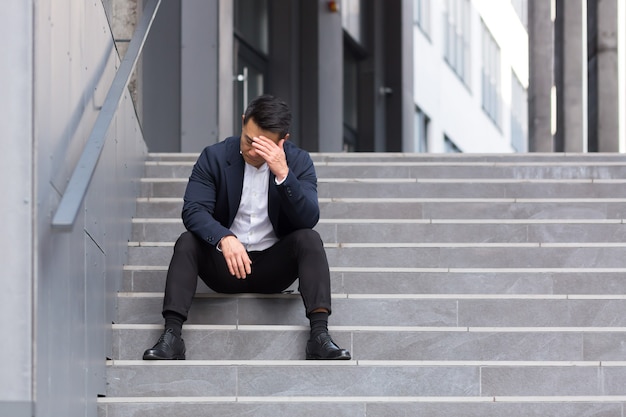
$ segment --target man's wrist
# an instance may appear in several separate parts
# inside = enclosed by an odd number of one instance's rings
[[[229,234],[231,235],[226,235],[221,238],[218,242],[215,247],[218,252],[222,252],[222,246],[221,248],[222,241],[226,238],[235,235]]]
[[[288,176],[288,171],[281,180],[277,175],[275,178],[275,184],[278,185],[282,185],[280,184],[284,183]]]

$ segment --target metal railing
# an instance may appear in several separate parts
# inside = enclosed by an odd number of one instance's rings
[[[161,2],[161,0],[147,0],[141,16],[124,57],[110,87],[102,107],[76,166],[75,167],[52,221],[52,228],[62,230],[71,230],[84,200],[105,144],[107,132],[132,75]]]

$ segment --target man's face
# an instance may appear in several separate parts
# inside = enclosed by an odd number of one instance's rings
[[[271,132],[260,128],[253,119],[249,119],[247,123],[242,126],[242,132],[240,140],[240,150],[245,162],[257,168],[261,166],[266,161],[259,155],[258,155],[252,145],[253,139],[255,137],[263,136],[271,140],[275,143],[278,143],[281,139],[278,133]]]

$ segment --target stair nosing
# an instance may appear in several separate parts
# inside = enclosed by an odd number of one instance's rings
[[[574,267],[560,268],[522,268],[518,267],[514,268],[447,268],[449,267],[435,268],[401,267],[336,267],[330,266],[330,272],[360,272],[415,273],[514,273],[613,273],[622,273],[626,272],[626,268],[591,268],[585,267],[578,268]],[[169,265],[124,265],[122,270],[129,271],[167,271]]]
[[[423,243],[405,242],[369,242],[365,243],[345,242],[338,243],[324,243],[324,248],[333,248],[337,249],[352,248],[456,248],[617,248],[626,247],[626,242],[427,242]],[[134,248],[174,247],[176,241],[128,241],[126,246]]]
[[[539,203],[552,202],[573,203],[577,202],[590,203],[622,203],[626,202],[626,198],[606,198],[602,197],[594,198],[573,198],[569,197],[557,198],[518,198],[514,197],[504,198],[497,197],[491,198],[476,198],[472,197],[462,198],[431,198],[409,197],[403,198],[349,197],[320,197],[317,202],[324,203],[340,202],[349,203],[450,203],[458,202],[463,203],[473,202],[480,203]],[[163,202],[174,202],[178,203],[183,202],[183,197],[137,197],[135,201],[140,202],[158,203]]]
[[[298,366],[353,367],[445,367],[549,367],[553,368],[560,367],[626,367],[626,361],[556,361],[552,360],[544,361],[537,360],[533,361],[489,360],[394,360],[356,360],[334,361],[286,360],[264,360],[252,359],[248,360],[232,359],[186,360],[150,361],[129,359],[121,360],[107,360],[107,366],[217,366],[248,366],[252,367],[263,366],[285,366],[294,367]]]
[[[436,333],[540,333],[626,333],[626,327],[604,327],[590,326],[564,327],[552,326],[538,327],[522,326],[518,327],[504,326],[500,327],[490,326],[481,327],[475,326],[437,326],[366,326],[344,325],[328,325],[329,331],[344,332],[410,332],[423,333],[427,332]],[[185,329],[189,331],[194,330],[198,331],[213,330],[262,331],[306,331],[310,330],[307,325],[243,325],[239,324],[227,325],[199,324],[185,324]],[[112,324],[112,330],[163,330],[163,324]]]
[[[430,293],[426,294],[388,293],[383,294],[365,293],[332,293],[330,298],[335,299],[388,300],[386,299],[405,300],[626,300],[626,294],[517,294],[505,293],[501,294],[483,293],[448,293],[434,294]],[[247,299],[255,299],[300,298],[300,293],[257,294],[251,293],[231,294],[227,294],[208,292],[197,292],[193,298]],[[164,294],[162,291],[146,292],[121,291],[116,294],[121,298],[163,298]]]
[[[373,223],[380,224],[478,224],[514,224],[518,225],[555,224],[623,224],[625,220],[620,218],[612,219],[597,219],[593,218],[581,219],[501,219],[494,218],[490,219],[448,219],[426,218],[321,218],[317,224],[369,224]],[[183,224],[181,217],[136,217],[131,219],[133,224],[169,223]]]
[[[619,178],[601,179],[589,178],[557,179],[543,178],[539,179],[531,178],[484,178],[480,177],[472,178],[435,178],[421,177],[423,178],[403,177],[376,178],[370,177],[328,177],[326,178],[318,178],[318,183],[348,183],[371,184],[403,184],[407,183],[424,184],[516,184],[524,183],[525,184],[594,184],[598,183],[607,184],[622,184],[626,183],[626,179]],[[189,178],[183,177],[142,177],[139,182],[147,184],[154,183],[187,183]]]
[[[570,396],[444,396],[400,396],[396,397],[386,396],[382,397],[366,396],[352,396],[346,397],[336,396],[312,396],[308,397],[298,396],[248,396],[194,397],[99,397],[96,402],[102,404],[125,403],[301,403],[305,402],[322,403],[568,403],[572,402],[579,403],[617,403],[626,401],[626,395],[607,395],[587,396],[574,395]]]

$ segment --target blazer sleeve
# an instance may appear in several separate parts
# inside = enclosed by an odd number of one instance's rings
[[[182,213],[182,219],[186,229],[193,233],[199,238],[215,246],[224,236],[233,235],[231,231],[221,223],[225,220],[216,218],[216,214],[225,211],[219,206],[224,204],[225,198],[221,198],[220,192],[224,193],[223,187],[220,187],[222,174],[218,157],[212,155],[213,147],[207,147],[203,151],[194,166],[185,192]]]
[[[317,178],[313,162],[309,154],[305,151],[293,146],[287,154],[289,169],[288,175],[284,182],[279,185],[275,185],[279,195],[281,212],[286,216],[290,227],[288,229],[294,229],[313,228],[319,220],[320,214],[317,190]]]

